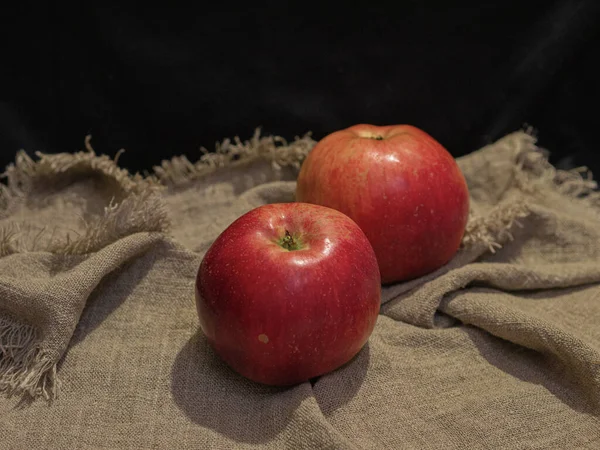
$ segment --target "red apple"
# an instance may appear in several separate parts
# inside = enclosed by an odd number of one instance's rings
[[[380,308],[381,282],[376,256],[364,233],[351,219],[338,211],[323,206],[300,203],[281,203],[261,206],[241,216],[220,234],[204,256],[199,268],[196,281],[196,303],[201,329],[216,352],[228,365],[240,374],[256,382],[272,385],[292,385],[332,371],[350,361],[363,347],[373,330]]]
[[[468,218],[469,208],[469,195],[465,179],[455,160],[441,144],[424,131],[409,125],[379,126],[360,124],[330,134],[318,142],[304,161],[297,181],[296,200],[331,207],[351,217],[364,231],[376,253],[383,284],[397,282],[417,277],[433,271],[448,262],[459,248]]]

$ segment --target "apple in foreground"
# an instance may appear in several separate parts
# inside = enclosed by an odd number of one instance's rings
[[[378,316],[381,299],[381,279],[375,254],[363,231],[349,218],[338,211],[323,206],[301,203],[280,203],[260,206],[242,215],[221,233],[206,253],[199,267],[196,280],[196,303],[201,329],[217,354],[234,370],[248,379],[265,384],[282,386],[296,384],[333,371],[351,360],[363,347],[373,330]]]
[[[359,124],[329,134],[315,145],[303,163],[297,180],[296,201],[326,206],[340,211],[352,218],[366,234],[377,256],[382,282],[386,284],[410,279],[427,274],[442,266],[452,258],[460,246],[469,215],[469,194],[465,178],[453,157],[439,142],[422,130],[410,125],[377,126],[366,124]]]

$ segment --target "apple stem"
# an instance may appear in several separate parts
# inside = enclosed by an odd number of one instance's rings
[[[296,243],[293,238],[292,236],[286,228],[285,232],[285,236],[282,240],[282,246],[288,250],[294,250],[297,248]]]

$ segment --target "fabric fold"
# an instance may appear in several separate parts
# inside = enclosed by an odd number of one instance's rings
[[[9,180],[3,191],[4,208],[0,214],[0,390],[9,394],[23,394],[54,399],[58,391],[56,368],[68,345],[88,297],[104,276],[153,245],[170,224],[159,193],[162,186],[151,178],[130,175],[107,156],[97,156],[86,138],[87,151],[72,154],[38,155],[39,161],[34,161],[23,152],[18,155],[15,164],[8,167],[4,175]]]

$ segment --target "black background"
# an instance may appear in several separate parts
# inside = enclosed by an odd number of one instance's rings
[[[214,148],[215,142],[227,137],[249,138],[258,125],[264,134],[278,134],[290,140],[309,131],[316,140],[333,131],[361,122],[379,124],[410,123],[430,133],[458,157],[528,124],[536,129],[540,144],[551,151],[551,160],[562,168],[585,165],[600,174],[596,145],[600,43],[600,1],[524,1],[439,3],[401,0],[384,6],[371,2],[325,6],[277,3],[234,8],[223,3],[197,3],[186,8],[144,5],[128,7],[41,4],[4,7],[0,109],[0,163],[3,168],[19,149],[52,153],[82,149],[85,134],[92,134],[95,151],[112,155],[125,147],[119,163],[133,171],[148,169],[173,155],[186,154],[192,161],[200,157],[199,146]]]

